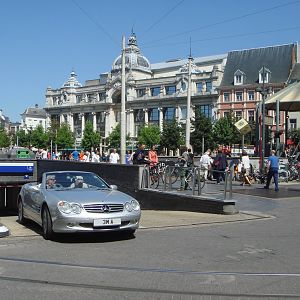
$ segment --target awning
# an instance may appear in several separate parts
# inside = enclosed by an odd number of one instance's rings
[[[265,103],[266,109],[271,110],[276,110],[276,101],[279,100],[279,110],[282,111],[287,111],[291,112],[300,111],[300,82],[296,82],[294,83],[289,85],[275,94],[267,98]]]

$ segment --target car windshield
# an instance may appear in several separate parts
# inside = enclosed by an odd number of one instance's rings
[[[105,189],[110,188],[100,177],[93,173],[71,172],[52,172],[46,174],[46,189],[78,189],[76,188],[85,189]]]

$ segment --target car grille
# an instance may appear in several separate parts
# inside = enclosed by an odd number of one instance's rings
[[[88,204],[90,205],[85,205],[83,206],[86,211],[90,213],[109,213],[122,212],[123,210],[123,204]]]

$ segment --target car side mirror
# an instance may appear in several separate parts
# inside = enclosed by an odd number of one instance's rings
[[[113,190],[117,190],[118,189],[117,185],[110,185],[110,188]]]

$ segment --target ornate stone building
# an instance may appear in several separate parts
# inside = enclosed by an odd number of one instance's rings
[[[175,118],[180,122],[185,123],[186,113],[188,78],[188,59],[177,59],[151,65],[147,58],[143,56],[137,44],[136,35],[132,34],[129,38],[125,51],[126,77],[126,132],[133,138],[137,136],[139,128],[145,124],[157,124],[162,128],[163,122]],[[121,102],[121,55],[115,59],[109,72],[101,74],[99,79],[87,80],[83,86],[78,82],[75,72],[72,72],[70,78],[58,89],[47,88],[45,109],[50,119],[60,123],[67,122],[76,136],[77,146],[80,143],[87,120],[92,122],[94,130],[100,132],[101,137],[106,138],[120,120]],[[220,85],[227,56],[227,54],[213,56],[193,58],[191,81],[191,104],[193,113],[197,109],[214,119],[218,97],[216,88]]]

